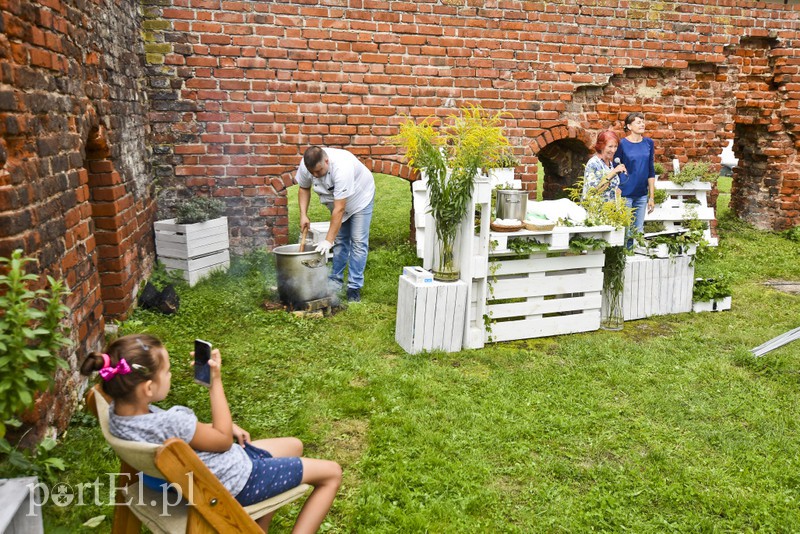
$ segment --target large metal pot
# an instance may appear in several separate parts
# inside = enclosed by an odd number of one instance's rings
[[[291,244],[277,247],[273,249],[276,259],[278,290],[281,301],[288,305],[295,307],[300,307],[306,302],[326,297],[328,296],[328,275],[326,258],[312,248],[310,251],[299,252],[299,244]]]
[[[519,190],[501,190],[497,190],[496,215],[496,219],[516,219],[522,221],[525,219],[527,207],[528,192]]]

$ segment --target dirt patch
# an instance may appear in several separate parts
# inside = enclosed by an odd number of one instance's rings
[[[346,469],[358,463],[362,456],[367,445],[368,422],[363,420],[355,419],[344,419],[332,421],[332,434],[335,452],[334,459],[340,463],[344,469],[346,483],[351,486],[357,484],[356,469]]]
[[[795,295],[800,295],[800,281],[775,280],[771,280],[763,283],[764,285],[783,292]]]
[[[643,341],[651,339],[655,337],[664,337],[673,333],[673,329],[670,325],[661,323],[655,324],[642,321],[630,321],[625,323],[622,332],[625,336],[636,341]]]

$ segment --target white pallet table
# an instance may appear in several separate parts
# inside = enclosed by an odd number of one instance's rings
[[[492,321],[491,332],[487,332],[487,341],[503,341],[597,330],[600,325],[602,297],[604,254],[600,249],[583,254],[538,252],[519,259],[493,258],[498,264],[493,270],[492,290],[486,308]],[[514,302],[497,302],[504,300],[514,300]]]
[[[431,234],[434,232],[433,219],[429,212],[430,208],[425,180],[421,179],[412,183],[412,203],[414,211],[414,218],[417,253],[418,258],[425,259],[425,245],[432,240],[427,239],[427,234]],[[430,269],[432,264],[432,254],[431,257],[431,263],[423,264],[423,268]]]
[[[692,305],[692,311],[697,313],[704,312],[713,312],[726,311],[731,309],[732,299],[731,295],[720,299],[714,299],[707,301],[695,301]]]
[[[668,196],[664,202],[656,207],[653,212],[645,214],[645,222],[652,221],[658,221],[664,223],[666,231],[675,231],[683,228],[682,222],[687,215],[687,210],[694,212],[697,219],[708,223],[709,227],[704,233],[705,240],[712,246],[718,245],[718,240],[712,236],[710,228],[711,222],[715,220],[714,209],[708,206],[707,196],[713,186],[707,182],[691,182],[679,185],[667,180],[656,180],[656,189],[666,191]],[[694,199],[688,203],[687,199]]]
[[[395,340],[407,353],[414,354],[424,351],[442,350],[448,352],[460,351],[462,347],[467,298],[467,284],[462,281],[444,283],[435,281],[425,282],[417,280],[402,274],[399,279]]]
[[[692,310],[692,292],[694,281],[694,267],[690,256],[680,256],[665,259],[651,258],[639,254],[627,257],[622,302],[624,320],[634,320],[659,315],[688,312]]]
[[[577,236],[600,239],[606,241],[612,246],[620,246],[624,244],[625,229],[616,229],[611,226],[603,226],[585,227],[581,226],[571,227],[556,226],[552,231],[539,231],[521,230],[513,232],[491,232],[490,237],[494,245],[491,254],[496,255],[514,253],[508,247],[508,240],[513,238],[530,237],[549,246],[548,251],[560,251],[569,250],[570,239]]]
[[[7,534],[40,534],[44,532],[41,511],[41,507],[38,503],[42,502],[41,493],[36,476],[10,479],[0,479],[0,501],[2,505],[0,509],[0,532]]]
[[[488,285],[488,272],[491,211],[491,196],[492,190],[488,176],[481,175],[477,178],[472,200],[465,219],[461,224],[460,237],[461,280],[467,284],[468,291],[467,298],[468,308],[463,337],[463,345],[467,348],[480,348],[484,346],[485,338],[485,329],[484,318]],[[475,234],[474,222],[476,210],[480,212],[480,226]]]

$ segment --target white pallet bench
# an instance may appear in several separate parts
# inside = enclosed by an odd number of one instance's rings
[[[627,257],[622,302],[624,321],[646,318],[652,316],[688,312],[692,311],[692,293],[694,281],[694,267],[691,256],[677,256],[673,258],[653,258],[637,255]]]

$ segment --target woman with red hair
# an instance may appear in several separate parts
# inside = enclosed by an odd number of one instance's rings
[[[613,165],[613,159],[619,144],[619,137],[612,130],[605,130],[598,135],[595,146],[596,153],[585,166],[583,193],[584,199],[591,188],[595,189],[608,201],[614,201],[619,192],[619,174],[627,172],[624,164]]]

